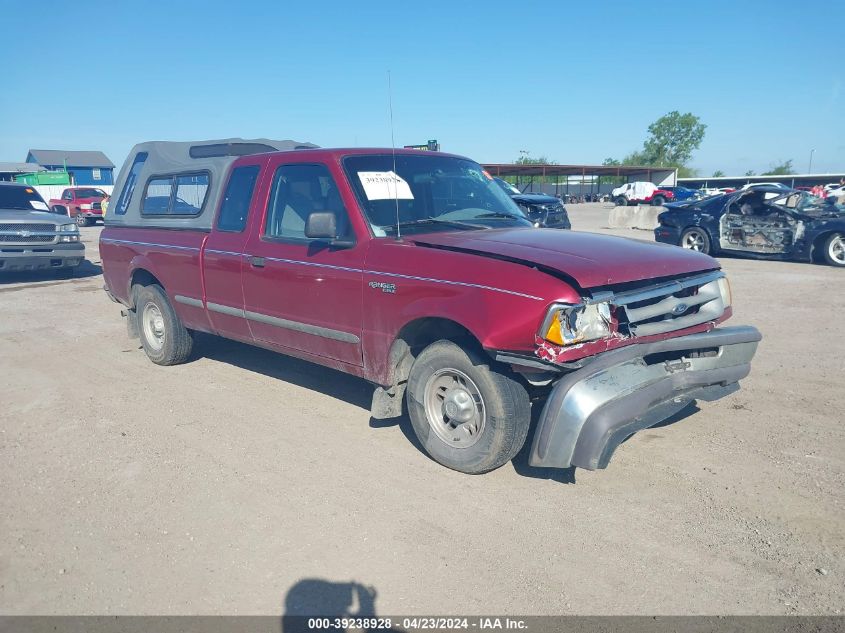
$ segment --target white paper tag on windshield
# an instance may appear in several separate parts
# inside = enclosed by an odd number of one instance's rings
[[[369,200],[380,200],[391,199],[414,200],[413,195],[407,182],[392,171],[385,172],[357,172],[364,189],[365,194]]]
[[[30,200],[30,203],[33,208],[40,210],[48,211],[49,209],[48,205],[45,203],[39,200]]]

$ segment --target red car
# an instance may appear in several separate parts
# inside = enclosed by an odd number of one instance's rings
[[[59,199],[50,199],[48,203],[52,212],[65,215],[76,219],[78,226],[87,226],[103,218],[101,202],[107,194],[100,189],[91,187],[72,187],[64,190]]]
[[[728,282],[715,259],[699,253],[615,237],[534,227],[512,200],[477,163],[463,157],[428,151],[377,149],[297,149],[293,142],[227,140],[190,143],[147,142],[134,147],[121,171],[99,244],[107,291],[124,309],[130,335],[138,337],[151,362],[169,366],[189,360],[195,332],[206,332],[263,347],[365,378],[375,386],[371,412],[374,418],[399,417],[406,411],[420,442],[432,459],[467,474],[490,471],[513,458],[528,438],[532,406],[543,406],[532,441],[529,464],[542,467],[604,468],[623,439],[687,407],[694,399],[715,400],[733,392],[747,374],[761,334],[753,327],[717,327],[732,314]],[[314,438],[332,429],[315,419]]]

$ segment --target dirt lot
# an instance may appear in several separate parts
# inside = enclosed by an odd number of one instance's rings
[[[607,471],[551,471],[529,468],[524,453],[513,463],[485,476],[469,477],[439,467],[410,442],[409,421],[372,422],[367,411],[372,390],[364,381],[242,345],[203,336],[191,363],[171,368],[156,367],[127,339],[119,310],[101,290],[96,241],[100,228],[83,229],[90,265],[74,280],[32,276],[0,280],[0,364],[5,402],[0,414],[0,611],[7,614],[298,614],[319,603],[326,610],[384,614],[741,614],[840,613],[845,606],[845,340],[843,334],[845,271],[815,265],[722,259],[733,283],[736,324],[754,324],[765,334],[752,373],[739,393],[672,424],[642,432],[621,447]],[[606,224],[607,210],[598,204],[570,208],[576,230],[597,230]],[[612,233],[650,240],[648,232],[621,229]]]

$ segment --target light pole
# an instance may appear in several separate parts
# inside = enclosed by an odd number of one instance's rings
[[[811,149],[809,162],[808,173],[811,174],[812,172],[813,154],[814,156],[815,149]]]

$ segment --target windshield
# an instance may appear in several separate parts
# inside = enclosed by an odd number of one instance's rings
[[[500,178],[494,178],[494,181],[509,195],[517,195],[521,193],[519,189],[513,185],[507,182]]]
[[[79,198],[105,197],[105,192],[99,189],[93,188],[79,188],[75,190],[76,192],[76,197]]]
[[[466,230],[508,226],[531,226],[530,222],[512,200],[477,163],[465,159],[436,155],[385,155],[351,155],[344,160],[344,168],[375,236],[395,235],[399,224],[401,233]]]
[[[49,207],[32,187],[18,186],[10,186],[0,185],[0,210],[29,210],[48,211]]]

